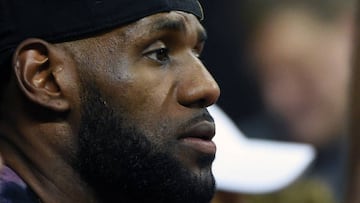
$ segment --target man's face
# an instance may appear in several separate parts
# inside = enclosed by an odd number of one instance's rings
[[[257,70],[267,107],[274,113],[283,118],[291,133],[296,140],[308,142],[321,146],[332,140],[341,133],[346,110],[347,87],[350,67],[351,45],[351,27],[349,21],[342,19],[331,24],[318,21],[310,14],[304,11],[297,11],[283,11],[268,19],[257,35],[255,48],[256,60],[258,64]]]
[[[217,84],[198,58],[202,50],[205,37],[204,29],[193,15],[180,12],[171,12],[151,16],[119,29],[92,39],[94,43],[90,50],[82,50],[86,59],[79,63],[83,91],[81,95],[81,121],[79,133],[77,154],[73,163],[83,177],[99,194],[102,199],[110,201],[116,198],[125,198],[127,202],[210,202],[214,189],[214,179],[210,170],[216,149],[211,139],[214,134],[214,122],[205,108],[217,101],[220,92]]]

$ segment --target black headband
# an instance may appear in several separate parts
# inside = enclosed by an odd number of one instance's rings
[[[92,35],[102,31],[118,27],[156,13],[175,10],[189,12],[201,19],[203,18],[203,14],[201,6],[197,0],[61,0],[57,1],[43,0],[0,0],[0,53],[8,49],[15,48],[21,41],[31,37],[41,38],[50,42],[58,42],[69,41]]]

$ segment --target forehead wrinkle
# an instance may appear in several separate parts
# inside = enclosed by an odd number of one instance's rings
[[[194,28],[194,24],[189,25],[193,28],[188,29],[187,25],[190,21],[188,17],[183,15],[179,13],[181,15],[173,16],[169,16],[157,19],[153,22],[149,33],[156,33],[166,31],[170,31],[181,32],[185,34],[189,31],[192,30],[193,32]],[[196,26],[195,30],[198,37],[197,37],[199,42],[203,42],[207,40],[208,36],[206,30],[201,26]]]

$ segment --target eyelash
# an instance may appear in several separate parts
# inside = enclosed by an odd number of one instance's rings
[[[169,49],[167,48],[160,48],[148,52],[144,54],[146,57],[159,63],[163,65],[167,64],[170,60],[169,53]]]
[[[143,54],[147,57],[147,58],[156,62],[162,65],[165,65],[169,63],[170,59],[169,52],[171,51],[166,47],[161,47],[163,48],[159,48],[152,50],[151,50]],[[192,52],[196,58],[197,57],[200,61],[201,59],[201,53],[199,53],[200,47],[196,47],[192,49]]]

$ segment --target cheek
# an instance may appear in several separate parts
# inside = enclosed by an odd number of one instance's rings
[[[115,109],[121,109],[122,115],[125,118],[128,125],[135,128],[139,131],[143,133],[152,143],[161,148],[165,146],[161,146],[170,140],[170,135],[174,134],[173,129],[173,116],[167,107],[167,97],[164,90],[160,88],[155,88],[155,86],[147,85],[143,85],[138,83],[135,85],[131,85],[127,86],[126,93],[115,99],[114,104]]]
[[[161,110],[166,109],[175,104],[175,89],[176,85],[175,78],[173,72],[168,69],[154,68],[144,66],[133,69],[136,71],[132,71],[132,78],[130,86],[129,98],[132,98],[132,106],[142,111],[150,113],[153,112],[160,113]]]
[[[140,73],[131,73],[132,77],[125,81],[118,82],[116,83],[117,89],[120,89],[119,93],[115,94],[110,91],[107,93],[114,96],[111,97],[112,105],[126,113],[129,119],[142,123],[145,126],[157,126],[161,119],[165,119],[162,117],[168,117],[169,112],[174,103],[174,89],[170,77],[166,77],[156,76],[156,74]]]
[[[120,58],[111,60],[111,64],[103,64],[106,69],[102,68],[96,78],[96,82],[104,96],[106,101],[116,110],[125,114],[126,119],[138,125],[140,124],[141,128],[153,129],[159,126],[162,121],[169,118],[170,111],[174,108],[175,98],[176,75],[171,69],[158,67],[152,67],[142,61],[136,62],[128,55],[124,55]]]

